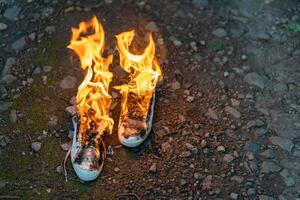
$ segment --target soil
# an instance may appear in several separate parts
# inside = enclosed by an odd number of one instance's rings
[[[0,0],[0,67],[1,71],[0,100],[0,199],[226,199],[299,199],[300,176],[300,114],[300,74],[299,70],[300,50],[299,30],[300,24],[300,4],[297,0],[209,1],[202,0],[180,1],[115,0],[95,1],[58,1],[40,0],[32,1]],[[77,178],[70,161],[67,166],[70,181],[66,183],[60,167],[67,151],[63,147],[71,141],[72,130],[71,115],[66,109],[74,104],[69,100],[76,95],[78,86],[83,79],[79,61],[75,54],[66,48],[70,40],[71,28],[95,15],[103,24],[106,34],[106,54],[114,53],[114,60],[110,70],[115,72],[110,92],[113,98],[112,116],[115,122],[113,132],[105,141],[110,147],[110,152],[101,175],[94,182],[84,183]],[[156,55],[163,72],[163,79],[157,86],[153,129],[149,138],[138,148],[127,148],[120,145],[117,134],[121,95],[112,87],[126,82],[127,75],[119,66],[115,35],[134,28],[142,33],[152,31],[156,45]],[[75,83],[69,79],[67,88],[60,83],[68,76],[74,77]],[[41,144],[41,148],[32,147],[34,142]]]

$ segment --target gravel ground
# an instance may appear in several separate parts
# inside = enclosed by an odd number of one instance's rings
[[[225,0],[153,1],[141,0],[69,1],[29,0],[25,1],[1,0],[0,6],[0,199],[226,199],[292,200],[300,198],[300,16],[300,3],[296,0],[281,1],[277,0]],[[152,31],[156,42],[156,54],[164,72],[164,79],[158,86],[153,130],[151,136],[139,147],[131,149],[123,147],[118,143],[116,126],[112,135],[107,137],[107,143],[111,145],[114,153],[107,158],[101,177],[90,183],[80,183],[68,162],[69,181],[65,182],[60,165],[68,149],[72,134],[71,116],[74,112],[74,96],[83,77],[77,57],[67,48],[71,34],[71,27],[77,26],[79,22],[90,19],[94,14],[103,23],[106,33],[106,51],[113,53],[115,58],[111,69],[114,73],[113,86],[126,81],[126,75],[119,67],[114,35],[134,28],[142,33]],[[114,102],[111,109],[114,120],[118,125],[120,96],[116,90],[111,89]]]

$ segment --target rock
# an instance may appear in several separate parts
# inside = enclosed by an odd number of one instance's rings
[[[2,181],[0,181],[0,190],[4,188],[6,186],[6,182]]]
[[[200,144],[202,148],[206,147],[207,143],[207,141],[206,140],[202,140]]]
[[[73,6],[71,6],[67,8],[63,11],[66,13],[71,12],[75,10],[75,7]]]
[[[9,142],[9,138],[3,135],[0,135],[0,147],[5,147],[8,143],[9,145],[10,140]]]
[[[245,179],[241,176],[234,176],[230,178],[230,180],[235,181],[239,183],[242,183],[244,180]]]
[[[159,129],[157,131],[157,129],[154,131],[156,135],[160,138],[161,138],[169,134],[169,133],[168,129],[163,128]]]
[[[206,116],[212,119],[217,120],[218,120],[218,117],[214,109],[209,108],[206,114]]]
[[[229,113],[230,114],[237,119],[239,119],[241,117],[241,113],[237,110],[230,106],[226,106],[225,108],[225,112]]]
[[[151,173],[156,173],[157,171],[157,164],[155,163],[153,163],[150,168],[149,171]]]
[[[225,29],[223,28],[219,28],[215,29],[212,33],[214,35],[221,38],[224,37],[228,36],[227,35],[227,33]]]
[[[36,152],[37,152],[41,149],[42,145],[42,143],[40,142],[34,142],[31,144],[31,148]]]
[[[6,9],[3,15],[5,18],[11,21],[16,21],[21,10],[22,9],[16,6],[13,6],[13,7]]]
[[[72,116],[74,116],[76,114],[77,110],[77,109],[76,105],[72,106],[68,106],[66,109],[67,112]]]
[[[194,172],[194,177],[195,179],[200,181],[203,180],[204,176],[201,174],[196,172],[195,174]]]
[[[52,7],[47,7],[43,9],[42,12],[42,17],[45,18],[50,17],[54,12],[54,8]]]
[[[16,123],[17,119],[17,114],[16,110],[12,109],[14,110],[11,110],[10,115],[10,121],[12,124]]]
[[[200,45],[205,46],[206,45],[206,41],[204,40],[200,40],[199,44],[200,42]]]
[[[167,142],[165,142],[161,144],[161,149],[163,153],[165,153],[169,151],[170,151],[171,147],[171,145]]]
[[[199,8],[207,6],[209,4],[208,0],[193,0],[192,3],[195,7]]]
[[[231,199],[237,199],[238,198],[238,194],[234,193],[231,193],[230,196]]]
[[[234,160],[234,157],[232,155],[228,154],[226,154],[223,159],[223,161],[230,163],[230,162]]]
[[[256,191],[255,188],[249,188],[247,191],[248,196],[255,196],[256,195]]]
[[[294,145],[292,141],[290,139],[283,137],[278,136],[274,136],[270,138],[271,143],[275,145],[279,146],[283,149],[291,153],[292,150]]]
[[[223,146],[218,146],[217,149],[218,152],[225,152],[225,147]]]
[[[41,72],[42,71],[40,67],[36,67],[33,72],[33,74],[40,74]]]
[[[299,115],[297,114],[293,114],[283,113],[283,111],[279,111],[281,112],[271,112],[271,116],[269,118],[268,127],[275,132],[280,136],[291,139],[295,139],[299,137],[300,124],[299,123]]]
[[[55,26],[48,26],[45,28],[45,32],[48,32],[46,33],[51,34],[55,32],[56,31]]]
[[[174,45],[174,46],[179,47],[183,44],[182,43],[180,40],[173,36],[172,35],[169,39],[171,40],[169,41],[172,41]]]
[[[190,156],[192,155],[190,151],[184,151],[180,153],[182,154],[179,155],[179,157],[184,158],[192,157]]]
[[[224,73],[224,77],[226,78],[230,75],[229,74],[226,70]]]
[[[51,116],[49,121],[48,124],[50,127],[54,127],[57,126],[58,122],[58,117],[53,115],[54,116]]]
[[[184,115],[180,114],[178,114],[178,118],[181,123],[187,122],[186,121],[186,117]]]
[[[146,30],[152,32],[158,32],[159,30],[159,29],[156,24],[156,23],[152,21],[148,23],[145,27]]]
[[[253,134],[254,134],[257,138],[262,136],[266,134],[268,131],[264,128],[257,128],[259,129],[255,129]]]
[[[195,97],[192,96],[188,96],[186,99],[186,101],[190,103],[194,101]]]
[[[189,151],[190,150],[193,154],[198,154],[198,148],[194,146],[189,143],[185,143],[185,145]]]
[[[179,82],[175,80],[175,81],[172,82],[171,86],[171,90],[175,91],[176,90],[180,89],[181,87],[180,83]]]
[[[4,101],[0,101],[0,114],[6,111],[6,109],[7,111],[10,106],[12,104],[9,102]]]
[[[114,172],[119,172],[120,170],[120,168],[119,167],[115,167],[114,170]]]
[[[295,181],[293,177],[289,172],[287,169],[283,169],[280,173],[280,174],[282,177],[286,185],[286,186],[290,187],[295,185]]]
[[[8,26],[4,23],[1,23],[0,21],[0,31],[6,30]]]
[[[250,159],[249,165],[250,169],[255,172],[256,171],[258,170],[258,162],[256,158],[254,157],[251,161]]]
[[[256,35],[256,39],[258,40],[267,41],[271,39],[269,38],[271,38],[269,34],[265,32],[258,32]]]
[[[287,85],[281,82],[277,83],[273,86],[273,88],[274,92],[278,92],[287,91],[288,90]]]
[[[6,74],[8,75],[3,76],[0,82],[7,85],[12,85],[12,83],[14,83],[17,79],[18,78],[10,74]]]
[[[244,126],[243,125],[243,129],[249,129],[253,127],[260,127],[264,125],[264,122],[262,120],[258,119],[250,121]]]
[[[246,153],[246,157],[250,160],[251,160],[255,159],[254,154],[252,152],[248,151]]]
[[[264,173],[277,172],[281,170],[281,167],[277,165],[277,164],[272,161],[268,160],[265,161],[264,160],[261,166],[261,173]]]
[[[60,165],[56,167],[56,172],[60,174],[61,174],[65,173],[63,171],[63,167]]]
[[[270,149],[268,149],[266,150],[260,154],[260,155],[269,159],[270,159],[274,158],[275,154],[274,156],[274,151]]]
[[[293,156],[298,157],[300,158],[300,150],[296,150],[298,149],[294,150]]]
[[[19,51],[23,49],[25,47],[26,43],[25,37],[24,36],[20,38],[19,39],[12,43],[11,48],[12,50]]]
[[[193,42],[190,42],[190,46],[193,51],[197,52],[198,50],[197,43],[195,41],[191,41]],[[201,57],[200,58],[201,60]]]
[[[278,200],[289,200],[287,198],[282,195],[279,195]]]
[[[73,76],[67,75],[69,76],[65,76],[64,78],[60,83],[60,87],[64,89],[70,89],[74,88],[76,82],[76,78]]]
[[[264,195],[263,195],[259,195],[259,200],[274,200],[276,199],[270,196]]]
[[[65,143],[60,145],[61,147],[64,151],[68,151],[70,149],[71,145],[71,143]]]
[[[268,80],[267,79],[266,77],[262,76],[261,76],[255,72],[251,72],[245,75],[247,76],[244,77],[244,81],[251,85],[257,86],[258,87],[262,89],[264,89],[266,85]]]
[[[14,57],[11,57],[7,58],[3,69],[2,70],[1,75],[3,76],[12,72],[13,65],[14,66],[16,63],[16,59]]]
[[[203,190],[207,190],[211,189],[212,181],[212,177],[213,176],[210,175],[206,176],[202,182],[202,188]]]
[[[259,150],[260,150],[260,144],[250,140],[246,142],[245,145],[244,149],[255,153],[256,152]]]
[[[180,186],[183,186],[187,184],[187,181],[184,179],[180,179]]]
[[[244,53],[241,57],[242,60],[247,60],[247,57]]]
[[[52,70],[52,66],[46,65],[47,66],[43,66],[43,71],[46,72],[50,72]]]
[[[36,37],[36,33],[34,32],[32,34],[31,32],[28,36],[32,42],[33,41],[34,41]]]
[[[231,105],[234,107],[238,107],[240,105],[240,101],[236,100],[238,99],[231,98]]]

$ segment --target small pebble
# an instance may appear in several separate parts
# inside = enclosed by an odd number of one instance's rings
[[[156,173],[157,171],[157,164],[155,163],[153,163],[150,168],[149,171],[151,173]]]
[[[39,142],[34,142],[31,144],[31,148],[36,152],[38,152],[41,148],[42,144]]]

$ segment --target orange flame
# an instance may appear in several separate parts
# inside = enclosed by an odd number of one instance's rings
[[[131,44],[135,33],[134,31],[127,31],[129,32],[124,32],[116,36],[117,40],[117,48],[120,54],[120,64],[122,68],[126,71],[130,73],[130,81],[128,85],[123,85],[115,87],[120,90],[120,91],[123,96],[122,108],[122,112],[123,118],[128,112],[127,98],[129,93],[133,94],[136,98],[136,102],[135,102],[140,110],[142,116],[146,117],[147,115],[151,99],[156,86],[157,82],[162,75],[161,69],[156,60],[155,55],[155,44],[151,32],[149,35],[149,45],[145,48],[143,53],[138,55],[132,54],[129,50]]]
[[[77,110],[80,122],[79,129],[80,133],[94,132],[102,135],[105,131],[111,134],[114,121],[109,115],[109,109],[111,101],[111,97],[108,91],[109,85],[113,76],[111,72],[109,72],[109,66],[112,62],[113,57],[110,54],[107,58],[101,57],[104,50],[104,30],[102,26],[98,21],[96,17],[93,17],[92,19],[86,22],[82,22],[79,24],[79,28],[72,28],[72,38],[68,48],[72,49],[78,56],[81,63],[81,67],[86,73],[84,80],[79,86],[76,99],[77,103]],[[94,32],[89,34],[92,30]]]

